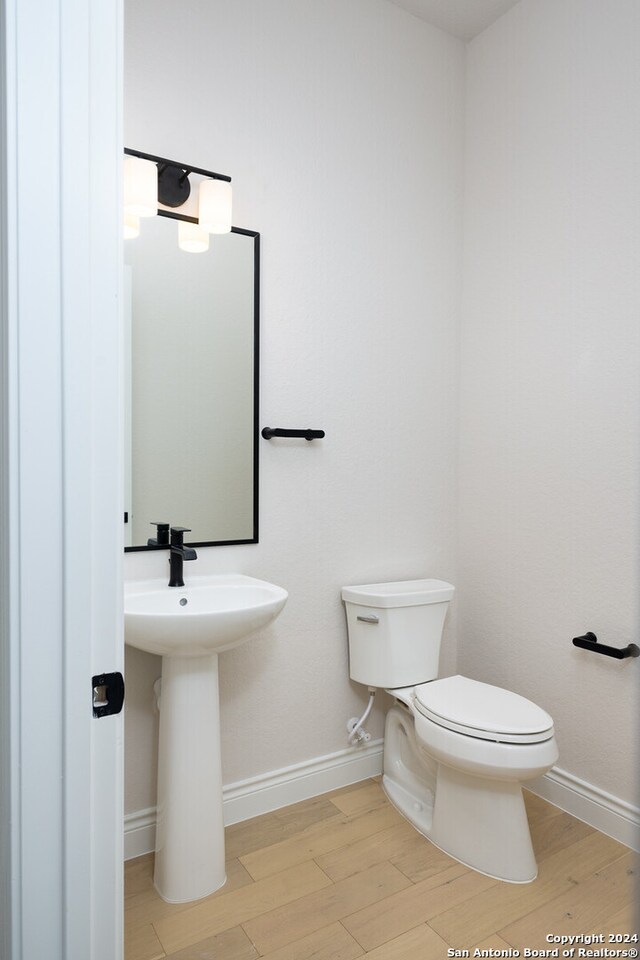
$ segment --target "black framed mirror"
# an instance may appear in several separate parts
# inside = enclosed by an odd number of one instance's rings
[[[259,291],[260,269],[260,234],[234,226],[229,233],[210,236],[209,250],[189,253],[178,247],[178,222],[196,223],[198,179],[192,168],[182,168],[190,171],[191,197],[176,210],[158,203],[158,215],[141,219],[139,237],[125,241],[125,550],[158,549],[146,543],[156,533],[152,524],[159,521],[190,528],[184,542],[197,547],[258,542]],[[135,153],[160,164],[174,163],[150,155]]]

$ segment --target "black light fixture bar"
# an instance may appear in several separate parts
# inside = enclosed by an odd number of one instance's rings
[[[143,159],[152,161],[158,164],[181,168],[187,176],[191,173],[198,174],[208,178],[231,182],[232,178],[229,176],[221,174],[171,160],[128,148],[124,148],[124,154],[134,156]]]

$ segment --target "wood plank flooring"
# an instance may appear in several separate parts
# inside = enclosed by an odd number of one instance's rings
[[[125,864],[125,960],[357,960],[440,960],[449,950],[499,950],[550,949],[545,935],[637,933],[638,859],[629,849],[531,794],[525,794],[540,876],[533,884],[513,885],[489,879],[457,863],[416,833],[389,803],[376,779],[366,781],[227,828],[227,884],[219,892],[192,904],[166,904],[152,887],[153,854]]]

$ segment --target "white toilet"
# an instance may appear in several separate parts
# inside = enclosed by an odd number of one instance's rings
[[[351,678],[373,688],[385,688],[397,701],[386,717],[383,787],[391,802],[423,835],[452,857],[480,872],[504,881],[520,883],[534,881],[537,871],[520,783],[546,773],[559,757],[552,718],[534,703],[512,692],[460,676],[437,679],[442,629],[454,586],[434,579],[345,587],[341,593],[347,610]]]

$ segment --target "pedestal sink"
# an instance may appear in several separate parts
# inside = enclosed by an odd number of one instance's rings
[[[289,596],[284,589],[258,579],[236,574],[191,577],[184,587],[167,587],[167,579],[132,582],[125,585],[125,641],[133,647],[162,656],[162,676],[158,770],[158,803],[154,883],[161,896],[168,902],[186,902],[207,896],[226,883],[219,724],[218,654],[242,643],[277,617]]]

